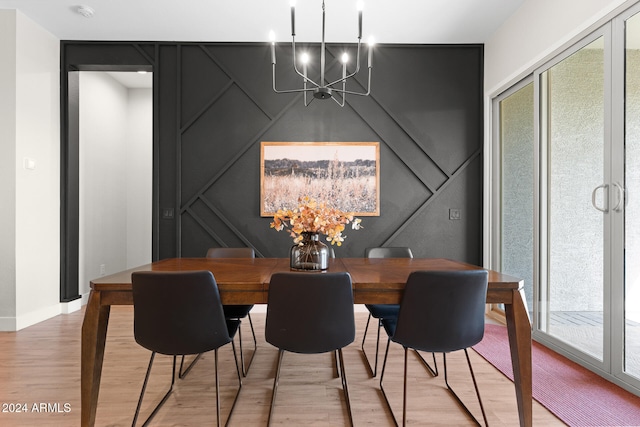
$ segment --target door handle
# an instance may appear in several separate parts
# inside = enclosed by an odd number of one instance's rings
[[[592,204],[594,208],[601,212],[606,213],[608,212],[608,184],[603,184],[594,188],[594,189],[592,193]],[[604,189],[606,192],[606,199],[607,197],[606,203],[604,208],[601,208],[597,206],[596,199],[596,195],[599,189]]]
[[[621,211],[621,207],[625,198],[625,192],[621,185],[617,183],[613,183],[612,186],[616,188],[618,196],[616,201],[616,205],[612,208],[612,210],[617,212]]]

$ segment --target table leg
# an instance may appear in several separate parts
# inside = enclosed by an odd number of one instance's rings
[[[515,387],[520,423],[521,427],[532,427],[532,379],[531,356],[531,325],[525,303],[524,295],[522,290],[515,290],[513,294],[512,304],[505,304],[505,310],[512,363]]]
[[[85,427],[94,425],[96,413],[106,337],[110,306],[101,306],[100,292],[91,290],[82,326],[81,349],[81,425]]]

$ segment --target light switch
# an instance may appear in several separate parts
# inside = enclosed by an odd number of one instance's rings
[[[161,208],[161,218],[164,219],[173,219],[174,217],[174,209],[172,208]]]
[[[35,170],[36,168],[36,160],[31,158],[26,157],[23,159],[24,165],[24,169],[29,170]]]

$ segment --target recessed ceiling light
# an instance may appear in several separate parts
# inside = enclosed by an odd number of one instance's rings
[[[92,18],[94,14],[94,10],[90,7],[85,5],[81,5],[77,7],[76,12],[86,18]]]

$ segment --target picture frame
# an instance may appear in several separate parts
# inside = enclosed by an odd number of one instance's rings
[[[280,209],[293,209],[297,207],[299,198],[307,196],[327,205],[345,212],[352,212],[357,216],[380,216],[380,149],[379,142],[274,142],[262,141],[260,161],[260,214],[263,218],[272,216]]]

